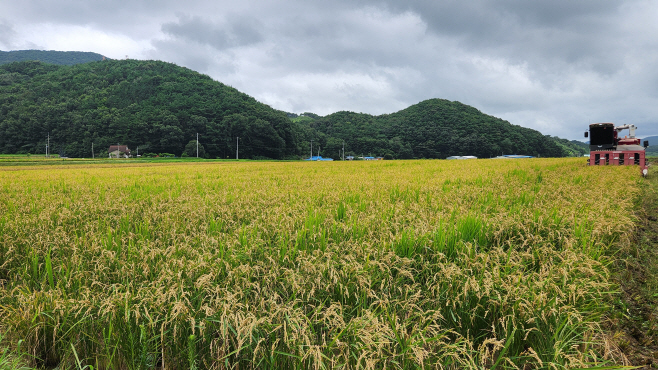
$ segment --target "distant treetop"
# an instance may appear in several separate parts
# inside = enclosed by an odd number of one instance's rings
[[[17,51],[0,51],[0,64],[5,64],[20,61],[39,61],[45,63],[60,65],[72,65],[86,63],[94,61],[100,61],[105,58],[103,55],[91,52],[69,51],[53,51],[31,50],[21,50]]]

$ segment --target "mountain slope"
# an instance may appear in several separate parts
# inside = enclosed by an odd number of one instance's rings
[[[573,140],[562,139],[557,137],[552,137],[548,136],[555,142],[566,152],[568,156],[580,156],[590,153],[589,144],[581,141]]]
[[[59,66],[33,62],[18,62],[0,66],[0,153],[45,153],[46,137],[50,132],[51,152],[74,157],[91,157],[92,142],[96,156],[107,156],[108,145],[127,144],[133,151],[139,146],[141,152],[166,152],[180,155],[188,142],[200,135],[200,141],[210,157],[235,157],[236,137],[240,137],[240,158],[286,158],[297,153],[291,122],[283,112],[277,111],[234,89],[196,72],[165,62],[126,60],[107,60],[72,66]]]
[[[18,51],[0,51],[0,65],[20,61],[39,61],[45,63],[60,65],[72,65],[104,60],[104,56],[91,52],[65,51],[52,51],[30,50],[22,50]]]
[[[643,144],[644,141],[649,141],[649,144],[650,146],[654,146],[658,145],[658,136],[649,136],[651,137],[646,137],[641,140]]]
[[[277,159],[307,157],[313,141],[313,155],[340,158],[344,145],[346,154],[381,156],[389,158],[445,158],[452,155],[473,155],[484,158],[507,154],[524,154],[536,156],[556,156],[578,155],[579,147],[569,141],[542,135],[537,131],[514,125],[461,103],[438,99],[427,100],[395,113],[377,116],[350,112],[339,112],[323,117],[310,113],[299,116],[275,110],[236,90],[199,73],[166,62],[127,60],[107,60],[69,66],[62,66],[29,61],[0,65],[0,153],[45,153],[46,139],[50,134],[50,152],[73,157],[92,157],[92,144],[95,156],[106,156],[109,145],[124,144],[134,151],[181,154],[188,143],[196,138],[197,132],[208,158],[234,158],[239,137],[240,158],[273,158]]]
[[[388,156],[395,158],[445,158],[452,155],[474,155],[481,158],[493,157],[503,154],[524,154],[536,156],[564,156],[570,154],[551,138],[543,135],[538,131],[513,125],[506,121],[483,113],[476,109],[461,103],[438,99],[430,99],[393,114],[377,116],[350,112],[339,112],[323,117],[308,119],[312,115],[305,115],[303,120],[298,120],[297,125],[315,130],[318,134],[312,139],[325,148],[327,155],[337,156],[345,141],[346,152],[357,155],[366,154]],[[311,138],[307,135],[304,139],[308,141]]]
[[[649,136],[651,137],[646,137],[641,140],[642,146],[644,143],[644,141],[649,141],[649,146],[646,150],[646,154],[649,156],[658,156],[658,136]]]

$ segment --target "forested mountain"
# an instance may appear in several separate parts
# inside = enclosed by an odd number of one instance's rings
[[[658,136],[648,136],[650,137],[646,137],[641,140],[642,144],[642,146],[645,140],[649,142],[649,146],[646,150],[647,155],[652,156],[658,156]]]
[[[296,141],[292,131],[292,123],[283,112],[277,111],[234,89],[196,72],[164,62],[128,60],[114,61],[107,60],[72,66],[58,66],[32,62],[19,62],[0,66],[0,153],[44,153],[47,134],[50,133],[51,152],[74,157],[91,157],[92,142],[97,156],[107,156],[108,145],[123,144],[134,150],[139,146],[141,152],[165,152],[180,155],[186,144],[198,134],[208,156],[214,158],[235,157],[236,137],[240,137],[240,156],[244,158],[285,158],[297,155]]]
[[[350,112],[338,112],[324,117],[308,114],[293,119],[304,134],[306,142],[313,133],[314,144],[322,148],[320,154],[327,156],[338,156],[344,141],[346,154],[365,155],[376,155],[397,158],[444,158],[454,155],[472,155],[482,158],[494,157],[503,154],[520,154],[552,157],[569,155],[568,151],[551,138],[534,130],[514,125],[501,119],[487,115],[472,107],[461,103],[438,99],[430,99],[395,113],[377,116]]]
[[[199,73],[166,62],[127,60],[107,60],[69,66],[60,66],[30,61],[0,65],[0,153],[44,153],[48,133],[51,152],[73,157],[91,157],[92,143],[96,156],[106,156],[109,145],[127,145],[132,151],[181,154],[187,144],[198,135],[208,158],[234,158],[239,136],[240,158],[271,158],[278,159],[308,157],[312,140],[315,155],[338,158],[344,145],[346,154],[381,156],[389,158],[443,158],[453,155],[473,155],[484,158],[505,154],[524,154],[538,156],[561,156],[578,154],[569,141],[542,135],[537,131],[514,125],[458,102],[436,99],[427,100],[396,113],[378,116],[349,112],[339,112],[323,117],[310,113],[299,116],[275,110],[249,96]]]
[[[30,50],[21,50],[17,51],[0,51],[0,64],[5,64],[20,61],[40,61],[45,63],[61,65],[72,65],[91,62],[94,61],[100,61],[104,59],[103,55],[91,52],[65,51],[52,51]]]
[[[589,144],[581,141],[573,140],[562,139],[557,137],[552,137],[548,136],[560,146],[561,146],[568,156],[581,156],[585,154],[589,154],[590,150],[589,148]]]
[[[658,145],[658,136],[648,136],[650,137],[646,137],[641,140],[643,144],[644,141],[648,141],[650,146],[654,146]]]

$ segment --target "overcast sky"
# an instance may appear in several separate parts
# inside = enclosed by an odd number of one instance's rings
[[[581,140],[589,122],[609,122],[638,125],[638,136],[658,135],[658,1],[561,0],[541,1],[517,0],[478,1],[460,0],[336,0],[332,1],[298,0],[227,1],[223,0],[17,0],[0,0],[0,51],[29,49],[96,52],[115,59],[154,59],[170,62],[204,73],[277,109],[295,113],[310,112],[325,115],[342,110],[375,114],[391,113],[430,98],[442,98],[470,105],[485,113],[559,137]]]

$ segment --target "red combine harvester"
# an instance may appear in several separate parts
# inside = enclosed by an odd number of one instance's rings
[[[639,166],[643,176],[647,176],[648,166],[645,157],[645,151],[649,141],[644,141],[644,146],[640,146],[640,139],[635,137],[636,126],[632,125],[624,125],[615,127],[613,123],[595,123],[589,125],[590,151],[590,157],[588,161],[588,165],[637,165]],[[625,129],[629,129],[629,135],[619,139],[619,133]],[[585,137],[588,138],[588,132],[585,132]]]

